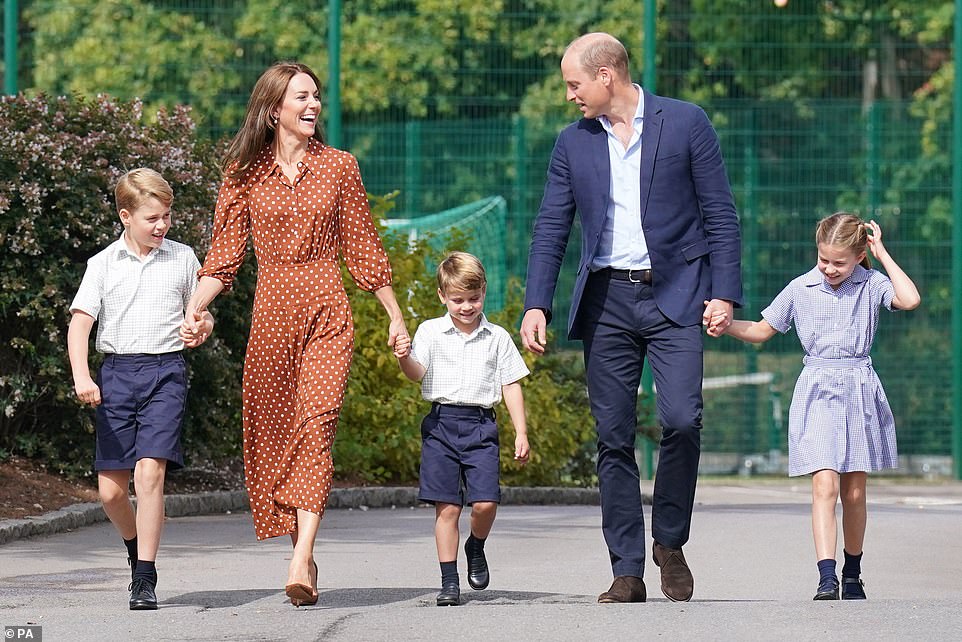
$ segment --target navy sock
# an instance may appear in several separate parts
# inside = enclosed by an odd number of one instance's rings
[[[156,586],[157,581],[157,574],[156,572],[155,561],[150,561],[138,560],[137,563],[134,577],[148,579]]]
[[[449,562],[440,562],[441,576],[442,586],[452,583],[459,586],[459,577],[457,567],[457,560]]]
[[[467,546],[472,549],[484,551],[483,550],[486,539],[477,538],[472,532],[469,536],[466,542]]]
[[[137,543],[137,538],[136,536],[131,540],[123,539],[126,548],[128,553],[128,557],[130,561],[132,566],[136,564],[138,556]]]
[[[845,577],[856,578],[860,576],[861,569],[860,568],[860,562],[862,557],[862,553],[855,555],[851,555],[843,549],[845,560],[842,571],[842,576]]]
[[[836,574],[836,561],[833,559],[825,559],[817,562],[817,564],[820,576],[820,582],[824,581],[831,578],[837,581]]]

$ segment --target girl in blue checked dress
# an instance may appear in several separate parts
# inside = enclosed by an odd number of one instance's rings
[[[762,321],[734,320],[724,333],[757,344],[789,330],[793,323],[805,353],[804,366],[794,390],[789,419],[789,476],[812,474],[813,494],[812,525],[820,578],[815,600],[840,599],[835,559],[837,534],[835,507],[841,490],[844,564],[842,570],[841,599],[866,599],[859,571],[866,523],[866,473],[898,465],[893,414],[869,355],[878,324],[880,306],[892,310],[912,310],[920,304],[920,295],[914,283],[896,263],[882,244],[882,230],[874,220],[867,224],[852,214],[838,213],[821,220],[816,230],[817,266],[790,282],[762,313]],[[871,268],[867,250],[880,262],[888,276]]]

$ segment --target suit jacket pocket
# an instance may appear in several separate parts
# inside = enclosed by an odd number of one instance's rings
[[[686,261],[691,262],[710,253],[710,247],[707,239],[702,239],[687,246],[682,249],[682,253]]]

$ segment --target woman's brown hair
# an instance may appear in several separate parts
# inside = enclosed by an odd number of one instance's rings
[[[254,85],[248,103],[244,123],[229,144],[222,166],[224,173],[230,178],[237,179],[243,177],[256,157],[265,146],[273,142],[275,125],[272,119],[272,112],[283,100],[290,80],[299,73],[304,73],[311,77],[320,91],[320,83],[315,73],[307,66],[297,62],[283,61],[274,64],[263,72]],[[315,129],[314,138],[324,144],[323,133],[319,125]]]

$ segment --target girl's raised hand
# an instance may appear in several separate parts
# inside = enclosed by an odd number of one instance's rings
[[[877,259],[880,259],[880,256],[885,250],[882,240],[882,231],[877,221],[871,220],[865,224],[866,229],[871,232],[867,238],[868,245],[872,255]]]

